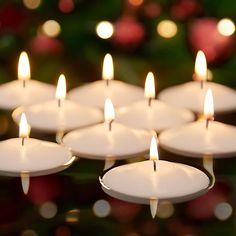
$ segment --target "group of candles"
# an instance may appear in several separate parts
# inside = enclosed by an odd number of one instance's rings
[[[26,194],[29,188],[29,177],[53,173],[63,170],[72,164],[75,159],[74,155],[84,158],[104,160],[108,163],[148,153],[150,146],[150,160],[121,166],[109,170],[100,180],[103,190],[110,195],[128,201],[150,204],[152,216],[155,217],[158,200],[167,200],[177,201],[190,199],[204,193],[208,189],[210,182],[206,174],[191,166],[159,160],[157,148],[157,134],[161,133],[159,137],[160,145],[168,151],[192,157],[202,157],[207,154],[216,157],[233,156],[236,152],[236,128],[214,121],[214,105],[212,92],[216,94],[215,107],[217,112],[226,112],[236,108],[236,92],[230,88],[211,82],[207,82],[207,68],[204,53],[200,51],[197,55],[194,77],[195,81],[164,90],[160,95],[160,100],[156,100],[155,81],[153,73],[149,72],[146,79],[144,93],[142,88],[119,81],[113,79],[113,64],[111,55],[107,54],[104,59],[103,70],[103,80],[98,81],[81,86],[70,91],[66,100],[66,80],[64,75],[60,75],[57,87],[30,79],[30,68],[27,54],[23,52],[20,57],[18,71],[18,80],[0,86],[1,101],[0,107],[4,109],[14,109],[13,118],[20,126],[19,137],[0,142],[0,173],[4,175],[21,176],[23,189]],[[29,138],[30,128],[40,131],[57,133],[61,134],[60,144]],[[203,97],[204,97],[204,118],[194,122],[195,116],[192,111],[200,114],[203,109]],[[104,115],[101,114],[104,106]],[[202,109],[198,105],[202,103]]]

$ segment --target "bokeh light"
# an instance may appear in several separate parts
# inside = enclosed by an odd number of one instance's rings
[[[225,18],[223,19],[222,19],[218,22],[217,27],[218,30],[220,34],[224,35],[225,36],[231,36],[235,31],[235,26],[234,22],[231,19]]]
[[[68,223],[78,223],[79,221],[79,211],[78,209],[74,209],[72,210],[68,210],[70,211],[66,212],[65,221]]]
[[[54,217],[57,213],[57,207],[55,203],[51,202],[46,202],[42,204],[39,209],[40,214],[43,218],[50,219]]]
[[[209,69],[207,69],[207,80],[212,81],[213,79],[213,74],[211,70]]]
[[[143,0],[128,0],[129,3],[134,6],[140,6],[143,2]]]
[[[95,202],[93,206],[93,211],[96,216],[101,218],[106,217],[110,214],[111,210],[111,207],[109,202],[105,200],[99,200]]]
[[[163,218],[163,219],[171,217],[174,213],[174,207],[172,203],[167,201],[162,201],[164,202],[160,202],[157,209],[157,215],[159,218]]]
[[[232,214],[233,210],[231,205],[230,204],[225,202],[220,202],[222,203],[217,204],[214,210],[214,215],[215,213],[216,218],[223,221],[228,219]]]
[[[23,3],[26,8],[30,9],[34,10],[32,9],[37,9],[40,5],[41,4],[41,0],[23,0]]]
[[[21,234],[21,236],[37,236],[37,233],[33,230],[31,229],[28,229],[24,230]]]
[[[99,22],[96,27],[96,32],[99,37],[103,39],[107,39],[111,37],[113,35],[114,29],[114,28],[111,22],[105,21],[101,21],[103,22]]]
[[[45,35],[49,37],[55,37],[59,35],[61,31],[61,29],[60,25],[57,21],[53,20],[49,20],[45,22],[42,26],[42,30]]]
[[[160,22],[159,23],[157,26],[157,33],[161,36],[165,38],[171,38],[175,36],[177,32],[177,27],[176,23],[170,20],[164,20]]]

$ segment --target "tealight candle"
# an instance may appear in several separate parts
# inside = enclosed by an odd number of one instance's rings
[[[155,84],[154,77],[153,73],[149,72],[146,79],[145,88],[145,96],[147,101],[143,99],[132,104],[121,108],[117,109],[117,120],[118,122],[133,128],[145,129],[154,130],[159,132],[165,129],[180,125],[187,122],[193,121],[195,117],[193,113],[183,108],[176,108],[165,103],[157,100],[155,100]]]
[[[22,186],[25,194],[27,194],[29,187],[29,180],[30,176],[36,176],[45,175],[58,172],[64,170],[72,164],[75,159],[72,155],[68,148],[59,145],[55,143],[29,138],[29,126],[27,122],[24,112],[21,117],[20,127],[19,132],[19,138],[14,138],[3,141],[0,142],[0,174],[7,176],[20,176],[22,181]]]
[[[82,106],[72,101],[66,100],[66,81],[64,75],[60,75],[58,82],[56,93],[56,99],[52,100],[42,103],[30,106],[22,107],[16,109],[13,113],[13,119],[18,122],[22,112],[26,113],[28,120],[32,128],[39,130],[51,132],[64,131],[68,131],[77,128],[101,122],[103,119],[102,114],[99,109]]]
[[[234,111],[236,110],[236,94],[235,90],[220,84],[212,82],[206,82],[207,72],[206,61],[205,57],[202,52],[197,58],[195,68],[195,73],[194,77],[196,81],[189,82],[179,85],[168,88],[159,93],[159,99],[174,106],[187,108],[197,113],[201,113],[202,108],[202,104],[204,100],[204,96],[208,87],[212,89],[214,95],[215,101],[215,113],[224,113]]]
[[[138,100],[142,98],[143,94],[142,88],[120,81],[112,79],[114,75],[113,68],[113,64],[111,55],[107,54],[104,59],[103,70],[103,80],[93,82],[79,87],[71,90],[68,94],[68,98],[81,104],[89,106],[95,106],[103,109],[104,103],[107,97],[111,98],[113,102],[115,107],[122,106],[129,104]],[[86,97],[88,99],[83,99]]]
[[[174,128],[167,130],[160,134],[160,145],[165,149],[171,152],[187,156],[203,158],[203,155],[211,155],[216,158],[217,157],[226,157],[235,156],[236,152],[236,127],[229,125],[224,124],[219,122],[213,121],[214,112],[213,105],[213,98],[211,89],[208,89],[205,98],[204,108],[204,112],[205,120],[200,120],[184,125],[180,127]]]
[[[138,130],[129,128],[125,126],[114,121],[115,117],[114,108],[110,99],[106,99],[104,113],[105,119],[104,123],[72,131],[65,135],[63,139],[63,143],[68,147],[71,148],[72,152],[80,157],[103,160],[112,159],[124,159],[135,156],[139,154],[143,154],[147,152],[151,135],[151,132],[143,130]]]
[[[180,202],[196,197],[206,192],[210,183],[208,176],[201,171],[193,167],[187,165],[176,163],[160,160],[158,160],[158,154],[157,149],[156,140],[153,136],[151,143],[150,150],[150,160],[125,165],[113,168],[106,173],[100,181],[102,185],[102,189],[108,194],[116,198],[137,203],[150,204],[151,211],[153,218],[155,217],[158,203],[159,200],[167,200]]]
[[[54,95],[55,91],[55,86],[38,81],[30,79],[31,75],[30,74],[30,67],[28,57],[26,52],[22,52],[20,56],[18,68],[18,79],[4,84],[0,86],[0,92],[1,96],[0,103],[0,107],[4,109],[10,110],[22,105],[29,105],[34,104],[52,99]]]

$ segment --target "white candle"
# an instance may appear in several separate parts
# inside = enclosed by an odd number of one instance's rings
[[[13,118],[18,124],[20,116],[24,111],[26,113],[28,120],[32,128],[38,130],[50,132],[64,131],[68,131],[77,128],[82,127],[101,122],[103,119],[101,111],[95,108],[91,108],[82,106],[74,102],[65,99],[66,97],[66,83],[64,75],[60,75],[56,92],[56,99],[42,103],[30,106],[22,107],[16,109],[13,113]]]
[[[0,103],[0,108],[10,110],[22,105],[29,105],[34,104],[52,99],[55,93],[55,86],[38,81],[30,79],[30,70],[29,61],[26,53],[23,52],[20,57],[18,69],[18,79],[4,84],[0,86],[0,92],[1,96]]]
[[[202,109],[202,105],[204,101],[204,96],[208,87],[212,89],[214,95],[215,107],[215,113],[224,113],[234,111],[236,110],[236,94],[235,90],[220,84],[212,82],[207,82],[206,80],[207,74],[207,70],[205,57],[202,52],[196,61],[195,69],[195,73],[194,78],[198,81],[193,81],[189,82],[179,85],[168,88],[159,93],[159,99],[174,106],[186,108],[191,110],[197,113],[201,113]]]
[[[130,127],[141,129],[145,129],[154,130],[159,132],[165,129],[177,126],[187,122],[193,121],[195,118],[193,113],[183,108],[177,108],[169,105],[161,101],[155,100],[155,92],[154,79],[153,74],[149,72],[146,80],[145,89],[145,94],[146,100],[141,100],[134,103],[130,105],[123,107],[117,109],[117,119],[116,117],[117,122],[121,123]]]
[[[73,131],[69,132],[63,139],[63,143],[71,149],[73,153],[81,157],[93,159],[98,159],[103,160],[108,158],[121,159],[125,159],[128,157],[137,156],[135,155],[146,153],[149,147],[149,141],[151,136],[151,132],[143,130],[138,130],[129,128],[122,125],[114,121],[114,109],[111,105],[111,101],[106,100],[105,115],[105,119],[106,119],[104,123]],[[112,110],[106,110],[110,108]]]
[[[103,190],[108,194],[119,199],[146,204],[151,204],[151,209],[153,217],[155,216],[155,211],[153,211],[153,202],[160,200],[167,200],[180,202],[200,195],[207,191],[210,181],[206,174],[195,168],[187,165],[165,161],[159,160],[156,159],[156,172],[153,163],[153,154],[150,149],[151,156],[151,160],[144,161],[136,163],[128,164],[111,169],[104,175],[101,181]]]
[[[106,56],[104,61],[103,72],[103,80],[93,82],[79,87],[71,90],[68,94],[68,99],[78,102],[83,105],[90,106],[94,106],[103,109],[104,103],[107,97],[111,98],[113,102],[115,107],[122,106],[132,103],[143,97],[143,89],[137,86],[132,85],[121,81],[114,80],[113,77],[114,72],[113,71],[113,65],[111,56]]]
[[[219,122],[213,121],[213,103],[212,94],[209,89],[206,97],[204,109],[205,117],[206,120],[198,120],[198,121],[165,131],[159,135],[161,146],[167,150],[179,154],[193,157],[197,157],[201,158],[205,155],[213,155],[213,157],[228,157],[236,155],[236,127],[229,125],[224,124]]]

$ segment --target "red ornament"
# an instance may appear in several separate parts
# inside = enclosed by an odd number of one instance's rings
[[[193,21],[189,26],[188,37],[189,42],[195,55],[199,49],[205,53],[207,61],[210,63],[214,63],[221,62],[227,59],[231,56],[233,52],[234,42],[234,36],[224,36],[218,32],[217,26],[218,20],[214,18],[202,18]]]
[[[59,0],[58,5],[59,10],[64,13],[68,13],[72,12],[74,8],[74,4],[73,0]]]

